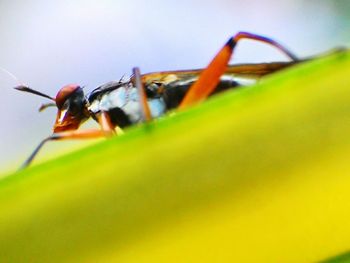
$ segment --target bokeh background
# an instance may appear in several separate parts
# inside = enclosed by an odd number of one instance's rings
[[[150,0],[146,1],[124,0],[77,1],[9,0],[0,0],[0,66],[10,71],[22,82],[34,88],[54,96],[60,87],[69,83],[78,83],[86,86],[87,92],[107,81],[120,79],[124,74],[129,75],[133,66],[139,66],[143,73],[162,70],[199,68],[206,66],[212,57],[231,35],[239,31],[248,31],[269,36],[280,41],[301,57],[321,53],[338,46],[350,46],[350,1],[346,0],[252,0],[240,1],[236,0],[192,1],[179,0],[175,1]],[[0,146],[0,174],[17,168],[42,138],[49,135],[55,118],[56,110],[52,108],[40,114],[36,110],[45,99],[33,95],[17,92],[11,88],[18,83],[7,74],[0,72],[0,101],[1,113]],[[238,47],[233,62],[259,62],[285,59],[278,51],[258,43],[244,41]],[[80,143],[51,143],[40,154],[39,159],[43,160],[73,148],[80,147]]]

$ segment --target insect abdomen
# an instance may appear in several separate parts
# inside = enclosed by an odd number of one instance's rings
[[[185,96],[194,81],[190,82],[185,82],[181,83],[181,81],[177,82],[175,80],[175,82],[168,84],[165,88],[162,94],[165,103],[168,110],[172,109],[177,108]],[[229,79],[221,79],[216,89],[215,90],[211,95],[216,94],[223,91],[240,86],[242,86],[238,82],[231,78],[227,78]]]

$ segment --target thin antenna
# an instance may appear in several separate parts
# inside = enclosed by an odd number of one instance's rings
[[[0,67],[0,70],[7,74],[8,75],[18,83],[18,84],[23,85],[16,76],[6,69],[2,67]]]
[[[24,85],[21,85],[13,88],[20,91],[22,91],[34,94],[40,96],[47,98],[54,101],[56,100],[50,96],[40,92],[32,89]]]
[[[26,85],[19,81],[19,80],[16,76],[6,69],[2,67],[0,67],[0,70],[7,74],[13,79],[17,82],[18,85],[15,87],[14,88],[20,91],[22,91],[30,93],[44,97],[54,101],[56,100],[52,97],[41,92],[34,90],[30,88]]]

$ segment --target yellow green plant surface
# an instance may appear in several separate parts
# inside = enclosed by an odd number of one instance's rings
[[[0,181],[0,262],[234,262],[317,262],[345,252],[350,248],[350,52],[343,52],[300,65],[269,77],[253,87],[225,93],[189,110],[171,115],[152,123],[127,130],[125,135],[113,138],[45,163],[11,175]]]

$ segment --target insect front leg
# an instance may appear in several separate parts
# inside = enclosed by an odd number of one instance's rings
[[[238,32],[235,36],[231,37],[221,50],[218,53],[200,75],[197,81],[192,85],[184,98],[181,103],[179,107],[180,109],[185,108],[191,105],[201,101],[205,99],[214,91],[220,80],[220,78],[226,70],[231,57],[236,46],[239,40],[244,39],[249,39],[262,42],[273,46],[278,49],[294,61],[298,61],[297,57],[285,47],[279,43],[269,38],[262,36],[245,32]]]
[[[91,139],[105,137],[109,137],[115,134],[115,128],[111,121],[109,116],[107,112],[101,112],[97,117],[98,122],[100,126],[100,129],[77,130],[58,132],[60,133],[54,133],[40,142],[39,144],[23,164],[21,165],[20,170],[25,168],[29,166],[40,150],[46,143],[50,141],[54,141],[70,139]]]

